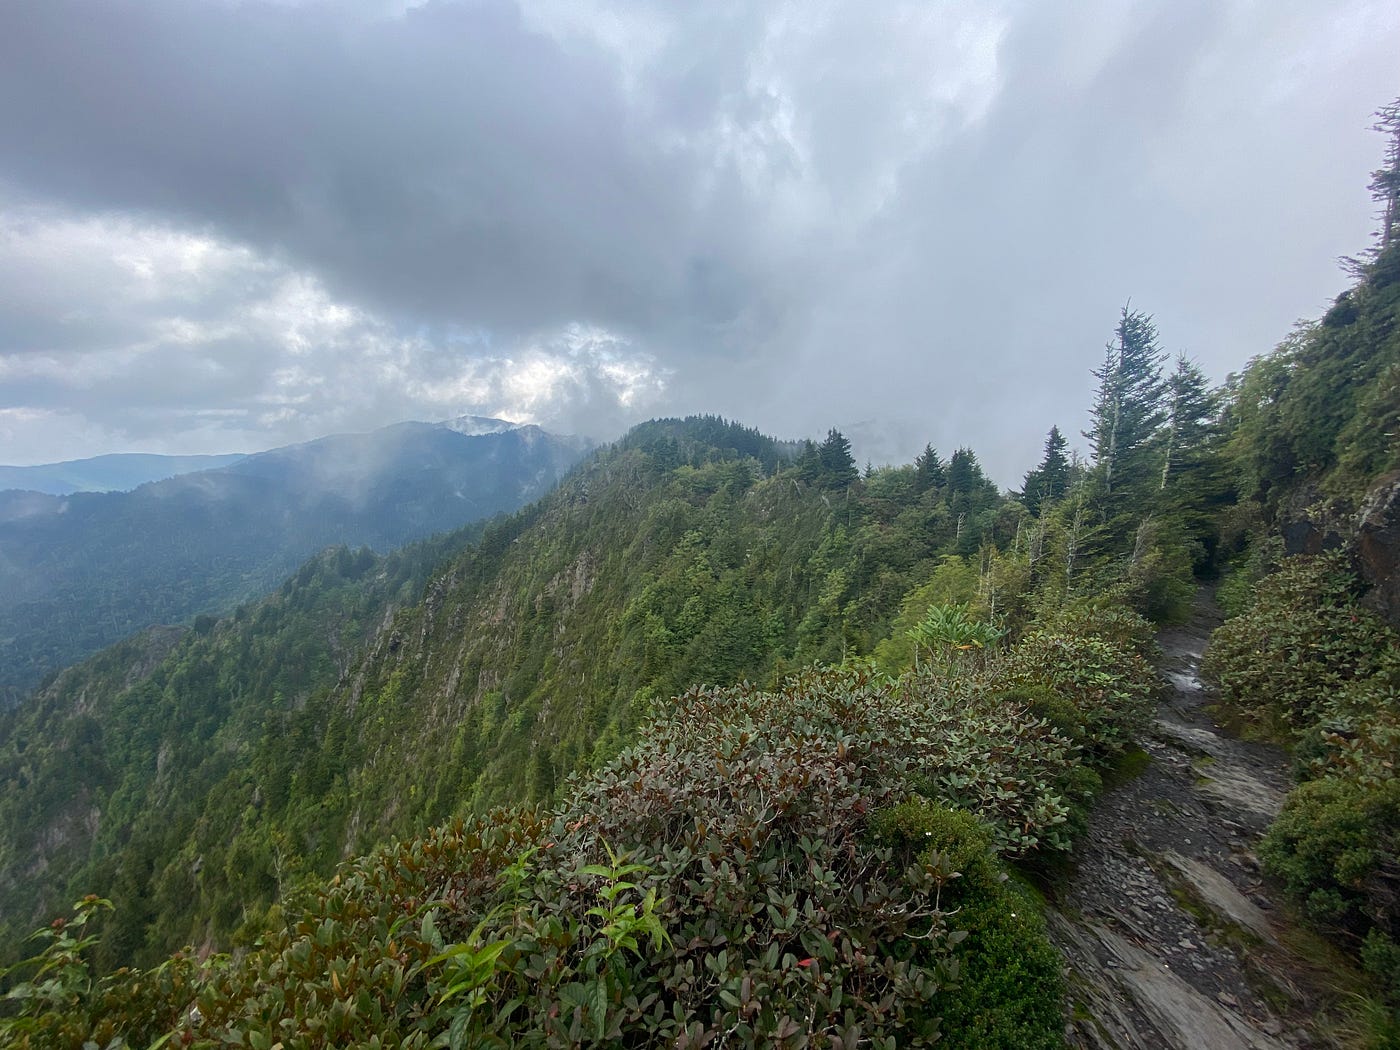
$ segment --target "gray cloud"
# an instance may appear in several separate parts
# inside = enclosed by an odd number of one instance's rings
[[[1098,1],[1093,3],[692,5],[483,0],[398,4],[31,0],[0,11],[0,439],[16,450],[1,459],[70,455],[82,442],[131,440],[181,449],[265,444],[434,412],[510,410],[600,436],[652,411],[720,411],[787,436],[846,426],[864,457],[904,460],[925,443],[973,445],[1004,484],[1030,466],[1051,423],[1078,430],[1101,346],[1126,298],[1156,314],[1166,346],[1196,354],[1218,379],[1282,337],[1295,316],[1316,313],[1344,282],[1332,259],[1364,246],[1369,211],[1363,187],[1378,154],[1368,114],[1399,91],[1400,16],[1386,3]]]

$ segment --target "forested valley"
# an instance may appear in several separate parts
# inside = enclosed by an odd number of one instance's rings
[[[8,707],[50,675],[151,624],[185,623],[200,615],[218,616],[267,594],[312,554],[330,545],[369,546],[380,553],[525,504],[545,493],[588,449],[586,441],[470,417],[443,424],[405,423],[362,434],[338,435],[243,457],[230,464],[139,485],[131,491],[78,492],[59,496],[13,488],[0,492],[0,708]]]
[[[1332,309],[1216,388],[1187,356],[1169,358],[1153,317],[1125,306],[1085,390],[1092,407],[1084,461],[1056,426],[1018,492],[999,493],[971,449],[925,450],[912,465],[859,468],[842,433],[790,443],[715,416],[652,420],[590,456],[544,498],[517,513],[382,556],[341,546],[316,556],[267,598],[185,629],[152,628],[63,673],[0,719],[0,882],[7,989],[0,1029],[14,1046],[849,1046],[1062,1047],[1066,988],[1041,918],[1041,890],[1058,876],[1098,795],[1133,771],[1155,697],[1151,625],[1183,619],[1206,580],[1230,614],[1207,655],[1221,707],[1248,732],[1291,748],[1297,782],[1259,850],[1266,870],[1357,968],[1358,1020],[1336,1045],[1387,1047],[1400,1041],[1400,651],[1395,567],[1400,547],[1400,253],[1394,164],[1376,175],[1388,225]]]

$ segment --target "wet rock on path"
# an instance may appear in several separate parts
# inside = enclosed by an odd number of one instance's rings
[[[1299,1050],[1330,1045],[1308,1027],[1310,993],[1282,940],[1282,905],[1262,878],[1254,847],[1280,806],[1288,785],[1288,757],[1278,748],[1237,740],[1216,725],[1204,709],[1208,696],[1198,676],[1204,645],[1221,614],[1204,591],[1189,625],[1162,631],[1160,669],[1168,688],[1144,747],[1149,759],[1142,774],[1104,794],[1076,851],[1074,870],[1050,908],[1050,933],[1066,957],[1072,1009],[1067,1031],[1070,1045],[1097,1050]]]

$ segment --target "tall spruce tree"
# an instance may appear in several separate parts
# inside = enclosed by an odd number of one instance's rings
[[[1043,458],[1039,466],[1025,475],[1020,499],[1032,513],[1038,516],[1042,510],[1062,497],[1067,490],[1070,474],[1070,462],[1066,453],[1067,443],[1057,426],[1053,426],[1047,435]]]
[[[966,447],[961,447],[954,452],[947,469],[947,482],[950,499],[955,499],[960,496],[975,497],[985,495],[989,485],[991,494],[995,495],[995,488],[986,477],[973,450]]]
[[[817,454],[821,469],[822,485],[828,488],[844,488],[858,479],[859,473],[852,452],[850,443],[839,430],[832,428],[817,450]]]
[[[1208,380],[1198,365],[1183,354],[1178,356],[1173,371],[1167,380],[1167,408],[1160,487],[1164,492],[1178,476],[1199,466],[1207,453],[1208,446],[1216,431],[1217,398],[1210,389]]]
[[[945,467],[938,454],[931,444],[927,444],[924,450],[915,458],[916,491],[923,492],[942,487],[946,484]]]
[[[1093,373],[1100,383],[1091,417],[1092,427],[1083,434],[1092,444],[1094,461],[1104,495],[1110,495],[1127,479],[1139,483],[1148,471],[1144,470],[1165,417],[1165,384],[1161,373],[1165,355],[1159,345],[1155,327],[1149,315],[1124,307],[1113,339],[1106,346],[1104,364]]]
[[[1378,251],[1385,251],[1400,235],[1400,97],[1378,111],[1374,129],[1388,136],[1384,165],[1373,173],[1370,188],[1374,199],[1381,205],[1380,228],[1378,232]]]

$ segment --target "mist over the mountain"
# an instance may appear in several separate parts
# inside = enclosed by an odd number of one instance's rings
[[[77,492],[129,491],[143,484],[185,474],[227,466],[245,457],[241,454],[177,456],[135,453],[118,453],[79,460],[29,466],[0,466],[0,491],[18,489],[54,495],[65,495]]]
[[[688,4],[647,0],[6,0],[0,4],[0,462],[0,618],[0,1049],[413,1050],[514,1047],[751,1050],[1400,1050],[1400,4],[1393,0],[983,0]]]
[[[498,420],[466,417],[443,424],[405,423],[364,434],[341,435],[244,457],[225,467],[185,474],[123,492],[53,495],[21,490],[0,491],[0,698],[11,704],[43,676],[151,624],[184,622],[199,613],[217,613],[267,592],[307,556],[331,544],[388,551],[410,541],[514,509],[547,491],[588,446],[585,442]]]

